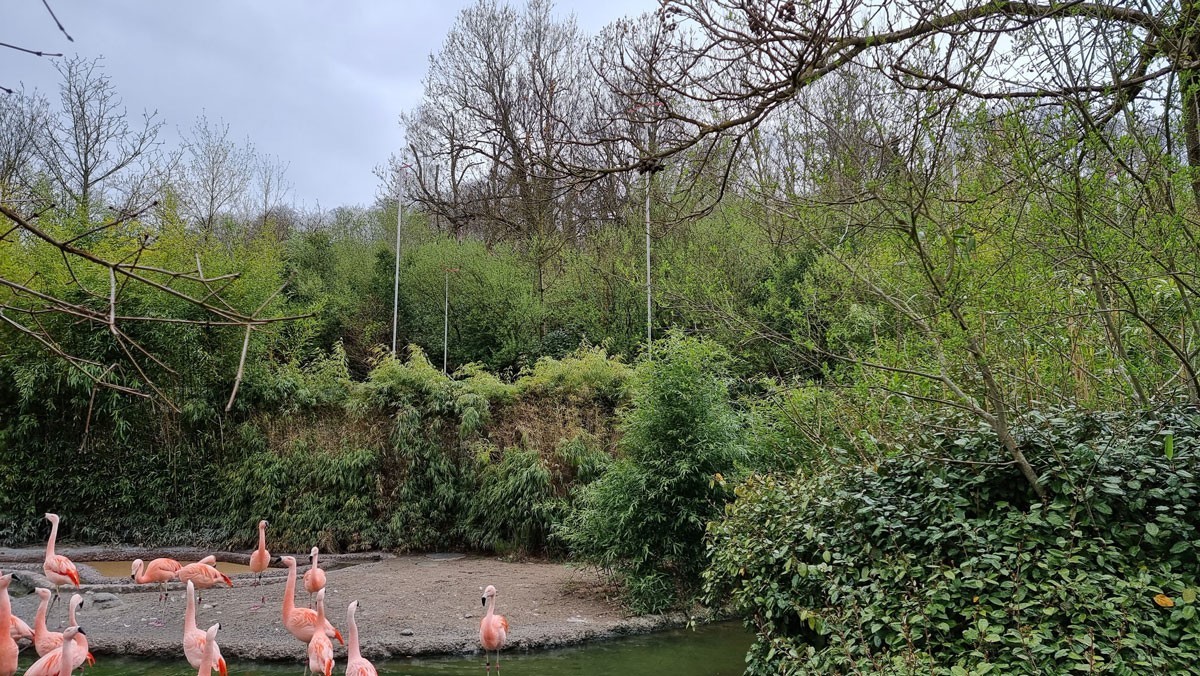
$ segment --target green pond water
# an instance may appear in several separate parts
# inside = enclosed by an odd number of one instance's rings
[[[576,647],[527,653],[508,651],[501,654],[502,675],[509,676],[585,675],[590,676],[670,676],[676,674],[695,676],[733,676],[743,673],[745,653],[750,643],[750,637],[738,623],[721,623],[690,630],[684,629],[593,643]],[[480,653],[476,656],[398,660],[374,663],[381,675],[436,676],[482,675],[483,659]],[[192,676],[196,673],[182,658],[171,663],[98,656],[96,666],[82,671],[87,676]],[[228,663],[230,676],[276,676],[284,674],[299,674],[303,667],[298,661],[294,664],[258,664],[232,660]],[[344,660],[335,665],[334,674],[340,674],[345,668]],[[21,670],[25,668],[30,660],[22,659]]]

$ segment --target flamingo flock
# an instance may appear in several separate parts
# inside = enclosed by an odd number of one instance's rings
[[[36,588],[40,601],[32,628],[13,613],[8,589],[13,575],[0,573],[0,629],[9,629],[0,633],[0,676],[17,676],[18,641],[29,641],[40,658],[24,672],[24,676],[70,676],[85,663],[94,664],[86,633],[77,621],[76,611],[84,601],[78,593],[72,595],[68,609],[68,625],[62,633],[48,630],[46,619],[60,595],[62,586],[73,585],[77,590],[81,584],[75,564],[67,557],[54,552],[60,518],[57,514],[47,513],[44,518],[52,524],[42,571],[55,589]],[[348,646],[337,628],[327,618],[325,601],[326,573],[318,566],[319,548],[313,547],[310,552],[311,567],[303,575],[303,584],[316,608],[296,608],[297,558],[288,555],[278,558],[288,570],[282,606],[283,627],[306,646],[306,670],[317,676],[332,676],[335,660],[331,638],[347,646],[346,676],[377,676],[376,668],[361,653],[356,613],[361,604],[355,599],[347,607]],[[186,606],[183,625],[183,647],[185,656],[199,676],[211,676],[215,668],[221,676],[228,676],[227,664],[215,639],[221,624],[215,624],[202,632],[197,625],[196,613],[199,591],[223,584],[233,587],[231,579],[215,568],[216,556],[208,556],[187,566],[167,557],[152,559],[148,564],[139,558],[132,563],[131,577],[137,584],[158,584],[160,604],[169,602],[168,582],[177,581],[186,583]],[[491,653],[496,652],[495,669],[499,675],[499,651],[504,647],[509,626],[505,617],[495,613],[496,587],[488,585],[481,601],[488,608],[480,624],[480,644],[484,651],[487,674],[492,673]],[[266,519],[258,523],[258,547],[250,556],[250,569],[257,576],[254,585],[261,585],[261,575],[272,561],[266,546]],[[260,603],[251,609],[266,605],[265,593]]]

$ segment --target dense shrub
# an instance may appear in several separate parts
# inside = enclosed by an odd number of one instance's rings
[[[616,572],[627,588],[629,604],[637,611],[659,611],[687,600],[697,588],[704,563],[704,530],[708,521],[718,516],[728,496],[722,475],[734,472],[741,455],[739,420],[730,403],[724,367],[729,357],[714,343],[674,335],[656,345],[655,360],[641,363],[636,370],[632,408],[623,424],[622,455],[600,478],[583,490],[578,508],[564,526],[564,536],[573,553],[581,559]]]
[[[1052,497],[1044,504],[1034,498],[993,436],[987,430],[933,441],[923,452],[895,455],[873,468],[830,470],[806,478],[758,476],[741,485],[726,519],[711,527],[711,564],[704,577],[710,601],[727,601],[757,635],[747,662],[750,674],[903,673],[1064,673],[1068,672],[1159,673],[1193,671],[1200,662],[1200,620],[1195,616],[1200,537],[1200,416],[1185,410],[1141,420],[1096,416],[1033,419],[1018,433]]]

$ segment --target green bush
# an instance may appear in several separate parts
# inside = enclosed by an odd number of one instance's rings
[[[1124,673],[1192,673],[1200,662],[1200,624],[1196,610],[1200,536],[1200,416],[1189,410],[1139,420],[1110,416],[1032,417],[1017,433],[1052,497],[1045,504],[1035,499],[994,436],[984,429],[958,438],[937,437],[923,452],[893,456],[874,468],[830,470],[806,478],[758,476],[741,485],[726,518],[711,527],[711,563],[704,577],[709,602],[730,604],[757,636],[748,658],[749,674],[895,673],[900,674],[1062,673],[1077,671]]]
[[[572,552],[583,560],[614,571],[626,586],[629,604],[636,611],[660,611],[687,601],[697,589],[704,564],[704,534],[707,521],[717,517],[729,496],[722,475],[732,473],[742,455],[738,417],[731,407],[724,367],[729,358],[718,345],[705,341],[675,336],[656,344],[656,359],[639,364],[634,380],[632,409],[623,423],[622,456],[599,479],[582,490],[578,508],[564,525],[563,535]]]
[[[301,443],[285,453],[265,451],[253,452],[229,467],[222,477],[222,490],[226,497],[223,526],[228,534],[243,534],[248,546],[258,519],[267,518],[271,521],[271,538],[282,550],[303,551],[315,545],[327,551],[357,551],[378,547],[381,536],[377,516],[380,503],[376,482],[379,472],[377,454],[372,450],[356,449],[334,452],[307,448]]]
[[[522,375],[515,384],[516,391],[521,394],[538,394],[573,397],[580,399],[596,398],[605,401],[614,406],[625,401],[628,394],[632,370],[617,356],[611,356],[601,347],[583,346],[561,359],[545,357],[538,360],[532,369]]]
[[[550,526],[558,520],[558,512],[564,504],[555,499],[552,474],[537,451],[516,449],[505,453],[499,462],[488,462],[489,453],[483,454],[484,464],[479,476],[479,485],[470,502],[471,520],[474,524],[471,544],[479,548],[503,552],[509,549],[537,553],[545,550]]]

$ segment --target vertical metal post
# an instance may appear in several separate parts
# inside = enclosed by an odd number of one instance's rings
[[[448,355],[448,342],[449,294],[449,278],[450,270],[446,268],[445,275],[444,310],[444,324],[443,347],[443,373],[447,375]]]
[[[404,166],[397,169],[398,191],[398,209],[395,256],[394,292],[391,352],[396,357],[397,330],[398,324],[398,298],[401,252],[401,237],[403,225],[404,178]]]
[[[645,225],[646,247],[646,310],[647,324],[646,328],[647,342],[646,346],[648,359],[652,360],[652,296],[651,273],[651,232],[650,228],[651,184],[653,172],[648,170],[645,174],[646,191],[645,202]]]

